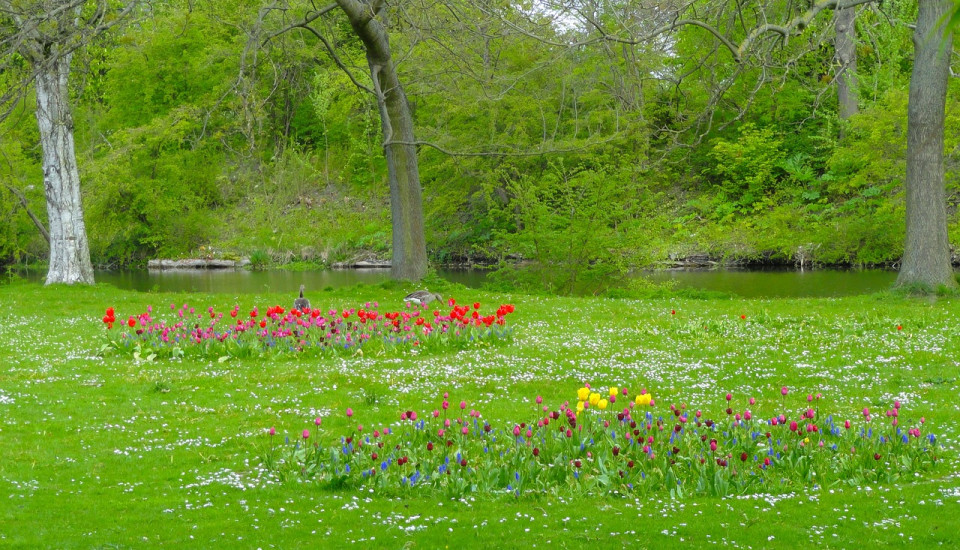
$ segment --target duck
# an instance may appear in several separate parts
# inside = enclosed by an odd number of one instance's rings
[[[437,293],[431,292],[427,290],[417,290],[404,297],[403,301],[406,302],[418,305],[425,305],[435,300],[440,301],[442,300],[442,296]]]
[[[307,310],[311,309],[309,300],[304,297],[304,293],[305,285],[301,284],[299,291],[299,297],[295,300],[293,305],[293,309],[298,310]]]

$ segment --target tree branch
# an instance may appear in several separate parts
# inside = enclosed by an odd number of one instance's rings
[[[609,143],[622,136],[620,132],[601,140],[594,140],[584,146],[533,151],[452,151],[432,142],[421,140],[412,141],[388,140],[384,142],[384,147],[395,144],[400,145],[426,146],[452,157],[529,157],[563,153],[578,152],[588,150],[600,144]]]
[[[778,34],[786,38],[795,32],[806,28],[819,13],[825,9],[845,9],[854,7],[858,5],[877,2],[879,0],[820,0],[805,12],[791,20],[784,25],[765,24],[755,28],[750,33],[738,47],[734,55],[739,63],[745,51],[760,35],[770,32]]]
[[[48,244],[50,243],[50,237],[49,233],[37,216],[32,211],[29,207],[25,195],[18,189],[12,186],[8,183],[4,181],[4,186],[14,194],[19,200],[22,206]]]
[[[338,7],[338,3],[332,3],[316,11],[307,13],[302,21],[287,26],[269,35],[260,45],[263,46],[272,39],[295,28],[307,25]]]
[[[297,24],[293,28],[300,27],[310,32],[321,41],[335,63],[348,77],[355,86],[361,90],[371,94],[375,94],[374,90],[366,86],[358,81],[350,70],[339,57],[334,49],[325,36],[306,24]]]
[[[600,41],[607,41],[632,45],[646,43],[662,35],[685,26],[696,26],[708,31],[722,43],[731,53],[737,63],[742,63],[744,54],[763,34],[772,33],[787,37],[796,31],[804,29],[824,9],[842,9],[851,8],[859,5],[879,2],[881,0],[817,0],[808,10],[782,25],[766,24],[754,28],[741,43],[735,44],[714,26],[701,20],[689,18],[676,19],[638,37],[627,38],[611,34],[598,23],[589,18],[584,18],[599,33],[599,37],[573,42],[561,42],[541,37],[502,17],[501,21],[515,31],[548,45],[572,48],[593,44]],[[491,14],[490,10],[481,4],[474,3],[475,7],[485,13]],[[692,2],[677,10],[678,14],[688,8]]]

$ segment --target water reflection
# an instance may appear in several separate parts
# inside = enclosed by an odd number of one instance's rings
[[[726,270],[675,270],[643,273],[644,276],[655,282],[672,282],[676,288],[690,288],[724,292],[752,298],[761,297],[831,297],[873,293],[889,289],[895,281],[898,272],[878,269],[852,270]]]
[[[361,283],[375,285],[389,280],[389,269],[353,269],[348,270],[300,271],[271,270],[266,271],[228,270],[172,270],[96,271],[96,280],[122,289],[140,291],[246,294],[259,293],[295,293],[303,283],[309,292],[329,287],[340,288]],[[857,270],[749,270],[716,269],[712,270],[677,270],[640,272],[636,275],[657,282],[668,282],[676,289],[697,289],[722,292],[747,297],[834,297],[879,292],[890,288],[896,279],[896,271],[875,269]],[[475,270],[439,270],[438,274],[445,279],[472,288],[482,288],[489,271]],[[44,281],[45,273],[31,272],[19,276],[39,282]]]
[[[99,271],[95,274],[95,280],[128,290],[164,292],[191,292],[240,294],[263,293],[296,293],[302,283],[308,292],[329,287],[340,288],[362,283],[374,285],[389,280],[389,269],[354,269],[349,270],[298,271],[273,270],[265,271],[230,270],[171,270]],[[442,278],[471,287],[480,287],[487,272],[476,270],[447,270],[438,272]]]

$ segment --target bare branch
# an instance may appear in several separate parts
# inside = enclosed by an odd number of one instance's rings
[[[304,26],[309,24],[338,7],[337,3],[332,3],[318,10],[307,13],[302,21],[289,25],[269,35],[261,44],[261,47],[276,37],[295,28]]]
[[[389,140],[384,142],[384,146],[395,145],[427,146],[451,157],[530,157],[564,153],[579,152],[589,150],[601,144],[609,143],[623,136],[619,133],[600,140],[591,140],[588,144],[577,147],[546,149],[527,151],[516,150],[510,151],[453,151],[432,142],[422,140],[410,141]],[[501,144],[497,147],[506,147]]]
[[[761,36],[768,33],[778,34],[786,38],[795,32],[800,31],[807,27],[820,12],[826,9],[845,9],[864,4],[876,3],[881,0],[817,0],[810,8],[800,15],[781,25],[767,23],[754,28],[741,43],[736,44],[728,38],[715,26],[695,18],[678,18],[637,37],[623,37],[609,32],[601,25],[590,18],[586,18],[587,22],[598,32],[599,36],[580,41],[564,42],[549,39],[535,34],[505,18],[500,17],[501,21],[517,32],[543,43],[554,46],[574,48],[605,41],[634,45],[649,42],[665,34],[685,26],[695,26],[706,30],[719,40],[731,53],[737,63],[742,63],[744,55]],[[495,15],[480,2],[473,5],[488,15]],[[690,2],[677,11],[678,14],[690,7],[694,2]]]
[[[328,40],[323,34],[306,24],[298,24],[293,28],[302,28],[310,32],[321,41],[335,63],[348,77],[355,86],[361,90],[371,94],[375,94],[374,90],[359,82],[348,67],[342,61]]]
[[[26,197],[20,190],[6,182],[4,182],[4,186],[17,197],[24,209],[48,244],[50,243],[50,237],[49,233],[44,225],[29,207]]]
[[[858,5],[877,2],[879,0],[820,0],[802,14],[789,21],[784,25],[765,24],[755,28],[741,43],[734,54],[735,59],[741,60],[745,51],[762,35],[768,33],[775,33],[787,38],[796,31],[800,31],[807,27],[818,14],[825,9],[845,9],[854,7]]]

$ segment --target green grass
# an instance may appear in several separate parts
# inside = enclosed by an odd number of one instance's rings
[[[960,407],[960,303],[955,299],[922,300],[893,295],[799,300],[582,299],[498,294],[461,290],[454,295],[462,302],[515,303],[513,344],[423,355],[234,361],[138,362],[127,356],[96,357],[105,306],[117,307],[117,315],[188,302],[198,308],[286,304],[293,296],[151,294],[119,291],[111,287],[52,288],[16,282],[0,288],[0,546],[73,548],[183,546],[289,547],[299,544],[330,548],[580,547],[588,543],[638,547],[863,547],[960,545]],[[809,392],[823,392],[822,407],[854,420],[864,406],[882,410],[897,396],[907,417],[927,416],[927,430],[937,434],[944,447],[941,465],[914,481],[887,485],[813,487],[787,494],[672,500],[666,493],[642,498],[577,493],[576,489],[514,499],[500,495],[473,495],[457,501],[422,493],[399,499],[355,491],[329,491],[310,484],[273,482],[259,469],[258,453],[269,425],[293,436],[322,414],[327,437],[348,429],[342,411],[350,405],[355,421],[371,427],[396,422],[402,409],[433,410],[447,390],[453,403],[463,398],[494,424],[527,415],[536,394],[552,405],[574,400],[584,380],[599,386],[649,387],[663,412],[670,403],[684,402],[720,417],[726,393],[758,397],[756,415],[773,414],[781,386],[789,386],[798,400]],[[390,285],[327,292],[317,307],[355,306],[369,300],[398,305],[408,289]]]

